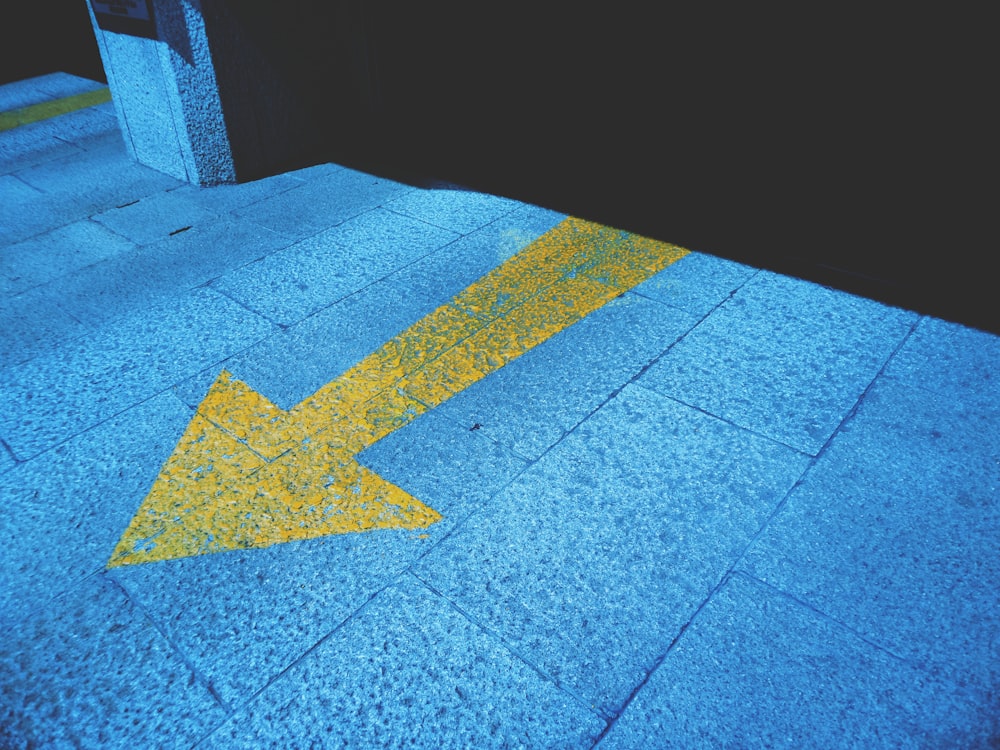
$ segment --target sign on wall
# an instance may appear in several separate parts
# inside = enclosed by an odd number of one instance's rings
[[[155,21],[151,5],[151,0],[91,0],[91,4],[99,28],[108,31],[151,38],[156,38]]]

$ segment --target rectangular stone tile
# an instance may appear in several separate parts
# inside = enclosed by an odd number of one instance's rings
[[[195,203],[207,210],[217,214],[221,214],[243,208],[259,201],[279,195],[288,190],[302,185],[302,180],[289,173],[283,173],[245,183],[208,186],[186,185],[171,192],[176,196]]]
[[[44,127],[39,123],[0,132],[0,175],[9,174],[57,159],[71,156],[80,153],[81,149],[76,145],[53,136],[51,127]]]
[[[241,706],[313,647],[428,548],[431,542],[408,530],[387,530],[362,534],[332,536],[301,542],[291,542],[260,549],[241,550],[114,568],[112,574],[141,605],[229,707]]]
[[[557,682],[606,715],[614,715],[736,559],[804,470],[807,459],[780,445],[635,386],[628,386],[489,502],[415,567],[415,574]]]
[[[9,192],[5,191],[6,185],[0,185],[0,194],[6,192],[6,196],[9,200],[5,207],[4,213],[0,218],[0,246],[16,243],[86,217],[87,212],[72,204],[68,204],[53,196],[38,192],[31,197],[30,203],[19,199],[27,196],[11,197]]]
[[[388,435],[358,455],[359,462],[415,497],[430,505],[452,523],[459,522],[504,488],[526,469],[527,462],[484,436],[480,431],[469,429],[448,420],[437,410],[419,417],[408,425]]]
[[[119,145],[108,145],[63,159],[55,160],[17,173],[21,180],[58,200],[58,205],[65,211],[73,210],[83,216],[130,203],[146,196],[184,184],[174,178],[133,161]]]
[[[793,277],[762,271],[743,284],[727,303],[719,308],[704,324],[707,331],[717,335],[739,336],[754,340],[766,340],[778,335],[790,341],[803,340],[813,336],[833,339],[838,334],[844,337],[838,344],[855,348],[867,355],[881,356],[887,346],[894,348],[920,317],[915,313]]]
[[[427,415],[418,419],[399,441],[393,433],[376,446],[376,451],[359,456],[361,462],[443,515],[442,520],[422,530],[385,530],[337,535],[255,549],[231,551],[148,564],[116,567],[112,574],[137,599],[229,704],[239,705],[274,678],[454,529],[477,505],[509,481],[523,468],[523,462],[479,436]]]
[[[565,214],[522,203],[519,207],[477,230],[450,243],[400,270],[386,278],[412,294],[438,300],[438,305],[446,304],[472,284],[520,251],[565,219]]]
[[[917,315],[800,280],[769,273],[756,274],[643,376],[642,385],[815,456],[828,440],[918,320]]]
[[[40,84],[44,81],[44,76],[38,76],[17,81],[10,82],[0,85],[0,112],[6,112],[46,101],[55,97],[47,89],[52,87],[41,88]]]
[[[191,412],[169,393],[155,397],[41,455],[0,474],[0,495],[4,496],[5,518],[0,528],[0,566],[4,571],[4,584],[0,589],[0,612],[5,618],[20,619],[43,607],[48,600],[78,583],[83,577],[104,568],[118,540],[190,418]]]
[[[548,748],[587,748],[604,726],[602,721],[434,594],[411,580],[381,592],[368,606],[332,634],[207,740],[206,748],[283,748],[291,736],[304,745],[356,747],[471,748],[543,747]]]
[[[136,245],[91,220],[82,220],[41,234],[29,240],[0,248],[0,294],[15,294],[133,249]]]
[[[13,468],[16,464],[14,457],[5,444],[0,441],[0,474],[1,474]]]
[[[784,594],[738,574],[732,577],[708,602],[598,746],[602,750],[642,748],[822,748],[987,747],[990,719],[956,694],[953,686],[935,680]]]
[[[0,685],[4,698],[0,703],[0,746],[11,748],[46,747],[142,747],[189,748],[225,718],[224,711],[210,692],[118,586],[98,575],[84,580],[42,612],[7,628],[0,649]]]
[[[26,207],[41,198],[43,194],[37,189],[29,185],[14,175],[0,175],[0,196],[4,198],[5,213],[0,218],[7,226],[14,222],[13,210]]]
[[[213,286],[275,322],[290,325],[354,293],[377,280],[443,246],[455,238],[455,234],[419,221],[379,209],[367,212],[219,279]]]
[[[522,204],[510,199],[460,188],[455,186],[438,188],[430,187],[411,190],[384,204],[385,208],[461,234],[468,234],[511,212]]]
[[[526,458],[537,459],[697,323],[697,319],[681,311],[627,292],[603,306],[481,381],[475,383],[440,407],[442,413],[469,428],[476,426],[484,435],[509,447]]]
[[[59,71],[30,78],[27,82],[41,94],[45,97],[36,101],[42,101],[61,98],[105,88],[105,84],[81,76]]]
[[[207,210],[194,201],[170,191],[154,193],[118,207],[111,208],[93,216],[93,220],[102,224],[139,245],[148,244],[185,231],[196,225],[206,223],[215,218],[216,214]]]
[[[137,248],[129,242],[132,251],[119,253],[100,262],[60,278],[49,286],[48,293],[58,298],[60,307],[76,318],[96,328],[112,325],[133,315],[142,315],[149,306],[212,281],[220,276],[285,247],[289,241],[280,235],[248,222],[234,222],[229,216],[195,226],[188,230],[154,243]],[[107,228],[102,230],[115,237]]]
[[[236,215],[297,239],[308,237],[381,205],[411,188],[395,181],[346,168],[311,176],[305,184],[254,204],[250,207],[235,210]]]
[[[710,313],[732,295],[750,278],[757,273],[757,269],[732,261],[697,252],[692,252],[632,289],[636,293],[681,309],[700,318]]]
[[[860,406],[740,563],[739,568],[787,592],[843,623],[870,640],[945,679],[961,682],[977,702],[994,705],[1000,682],[997,634],[1000,630],[1000,561],[996,553],[1000,530],[1000,408],[995,398],[984,398],[976,385],[942,394],[887,377],[878,380]]]
[[[38,136],[43,133],[71,144],[79,140],[118,131],[118,121],[113,112],[101,107],[84,107],[57,116],[26,123],[10,130],[5,130],[2,134],[13,133],[18,131],[33,132]]]
[[[280,334],[269,338],[226,361],[224,365],[235,377],[246,382],[282,408],[291,408],[429,313],[450,301],[453,296],[562,219],[563,215],[531,206],[524,206],[482,229],[446,245],[332,305],[290,326]],[[219,372],[212,369],[177,387],[177,394],[193,407],[199,403]]]
[[[307,398],[396,335],[435,309],[441,303],[389,277],[372,284],[249,348],[223,363],[224,368],[282,408],[289,409]],[[196,405],[219,372],[211,370],[178,387],[178,394],[188,403]]]
[[[82,335],[88,331],[86,326],[62,309],[58,298],[37,287],[24,293],[0,299],[0,370],[23,363]]]
[[[63,348],[0,371],[0,391],[7,406],[0,415],[0,436],[20,459],[29,458],[68,439],[164,389],[274,332],[272,325],[223,296],[204,288],[176,298],[162,302],[97,335],[81,337]]]
[[[994,402],[1000,401],[1000,336],[935,318],[926,317],[921,319],[914,332],[891,360],[886,369],[887,375],[914,387],[932,390],[945,395],[958,391],[969,396],[975,395]]]

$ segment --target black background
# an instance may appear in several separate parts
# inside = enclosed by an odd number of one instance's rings
[[[588,12],[540,4],[514,5],[357,3],[346,0],[334,9],[332,3],[292,3],[311,24],[274,24],[286,31],[270,51],[279,66],[298,71],[294,86],[315,92],[331,135],[324,157],[380,171],[437,178],[514,197],[761,267],[788,273],[895,304],[1000,333],[1000,308],[994,288],[994,237],[986,218],[993,213],[995,60],[985,18],[960,9],[917,11],[911,6],[876,4],[814,8],[698,5],[696,9],[645,4],[633,13],[628,3]],[[4,82],[58,70],[104,80],[84,0],[20,4],[21,20],[3,19],[0,76]],[[231,4],[261,26],[280,3]],[[344,52],[344,7],[356,23]],[[361,57],[366,63],[364,75],[344,72]]]

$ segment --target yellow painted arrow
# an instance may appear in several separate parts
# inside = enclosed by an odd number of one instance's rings
[[[356,454],[547,339],[688,253],[682,248],[570,217],[541,237],[292,409],[284,411],[224,370],[209,391],[112,554],[108,567],[184,557],[226,550],[257,547],[327,535],[392,528],[421,529],[441,519],[436,511],[357,463]]]

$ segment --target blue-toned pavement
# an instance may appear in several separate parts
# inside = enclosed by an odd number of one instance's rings
[[[563,214],[453,186],[410,184],[330,163],[242,185],[198,189],[129,160],[111,102],[0,132],[0,563],[0,748],[951,748],[998,747],[1000,732],[1000,337],[720,258],[700,248],[362,452],[360,463],[438,511],[443,519],[420,531],[382,530],[109,568],[111,553],[219,372],[225,369],[285,409],[297,404],[559,223]],[[0,87],[0,112],[94,89],[94,82],[59,74]]]

